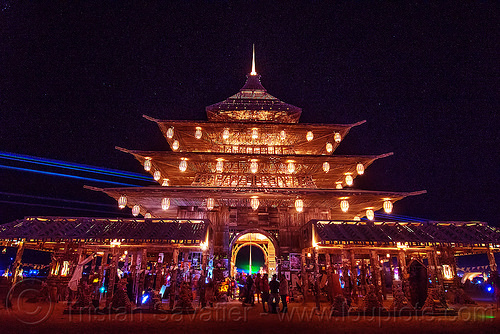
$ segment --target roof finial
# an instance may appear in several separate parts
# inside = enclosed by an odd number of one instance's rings
[[[258,74],[257,73],[255,69],[255,44],[253,44],[253,51],[252,66],[252,70],[250,74],[250,75],[254,76]]]

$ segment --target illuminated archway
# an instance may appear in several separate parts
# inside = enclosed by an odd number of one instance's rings
[[[263,251],[265,264],[264,270],[271,276],[276,273],[276,251],[277,249],[276,240],[266,232],[258,230],[248,230],[236,235],[231,244],[231,263],[230,274],[234,277],[236,273],[236,257],[240,249],[250,245],[258,247]]]

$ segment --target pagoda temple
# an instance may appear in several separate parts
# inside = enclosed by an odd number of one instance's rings
[[[449,222],[381,220],[375,219],[375,212],[381,210],[388,214],[392,212],[394,203],[406,197],[426,193],[422,191],[405,192],[360,190],[354,187],[356,181],[374,161],[393,155],[389,153],[374,155],[339,155],[334,152],[353,127],[361,125],[365,120],[352,124],[308,124],[299,122],[302,109],[282,101],[268,93],[261,82],[261,77],[255,70],[255,55],[244,86],[236,93],[223,101],[206,107],[207,121],[167,120],[144,116],[147,120],[156,123],[170,147],[170,151],[142,151],[116,147],[138,160],[158,184],[154,186],[115,188],[86,188],[105,193],[114,198],[121,209],[129,208],[134,218],[126,219],[40,217],[29,217],[0,227],[1,245],[18,245],[48,249],[55,253],[52,275],[60,278],[65,261],[73,264],[92,252],[97,252],[111,268],[132,271],[135,280],[135,290],[138,295],[144,284],[139,272],[148,268],[157,276],[156,287],[163,285],[166,269],[177,270],[182,263],[205,270],[217,269],[225,277],[235,276],[235,264],[238,251],[246,245],[255,245],[263,251],[266,262],[263,270],[272,274],[280,271],[306,288],[322,274],[341,273],[350,294],[366,294],[367,276],[380,294],[388,285],[383,275],[390,276],[390,280],[408,280],[411,265],[424,271],[434,285],[458,285],[454,254],[488,253],[492,273],[497,270],[493,255],[500,247],[500,231],[482,222]],[[16,259],[16,266],[21,265],[21,256]],[[358,282],[358,271],[365,278]]]

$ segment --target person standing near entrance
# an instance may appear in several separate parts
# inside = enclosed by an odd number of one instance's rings
[[[257,297],[257,302],[260,303],[260,297],[262,289],[262,280],[260,272],[259,274],[258,272],[254,281],[255,290]]]
[[[262,279],[261,286],[262,300],[263,312],[267,312],[265,305],[266,305],[266,301],[268,304],[268,309],[269,307],[269,297],[270,299],[269,291],[270,289],[269,288],[268,273],[264,274]]]
[[[277,275],[273,274],[271,282],[269,283],[270,293],[270,297],[269,301],[270,305],[270,313],[277,313],[277,308],[279,301],[279,290],[280,284],[277,280]]]
[[[279,292],[281,299],[282,304],[283,306],[282,311],[283,313],[287,313],[288,308],[287,307],[287,303],[288,291],[289,287],[288,286],[288,282],[285,276],[282,273],[279,286]]]

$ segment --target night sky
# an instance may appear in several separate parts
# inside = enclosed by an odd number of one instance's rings
[[[480,220],[499,226],[499,138],[497,109],[499,105],[499,3],[486,1],[446,6],[425,3],[374,5],[369,2],[346,2],[335,6],[316,1],[298,4],[279,2],[261,6],[248,2],[215,1],[128,5],[120,1],[92,1],[76,4],[71,1],[2,1],[0,5],[0,151],[142,173],[142,168],[132,156],[115,150],[115,145],[130,149],[167,150],[167,145],[156,125],[142,118],[143,114],[162,119],[183,119],[206,120],[205,106],[221,101],[241,89],[250,68],[252,43],[256,45],[257,71],[269,93],[286,102],[303,108],[301,122],[322,123],[352,123],[367,119],[366,124],[353,129],[335,152],[341,154],[378,154],[394,152],[394,156],[376,161],[355,183],[356,188],[377,190],[408,191],[428,190],[427,194],[408,198],[395,204],[394,213],[437,220]],[[86,180],[69,179],[0,167],[0,224],[31,215],[88,216],[130,216],[129,211],[119,211],[115,201],[103,194],[84,189],[82,185],[113,186]],[[104,178],[100,176],[28,164],[0,158],[0,165],[21,168],[31,168]],[[133,181],[139,186],[150,183]]]

